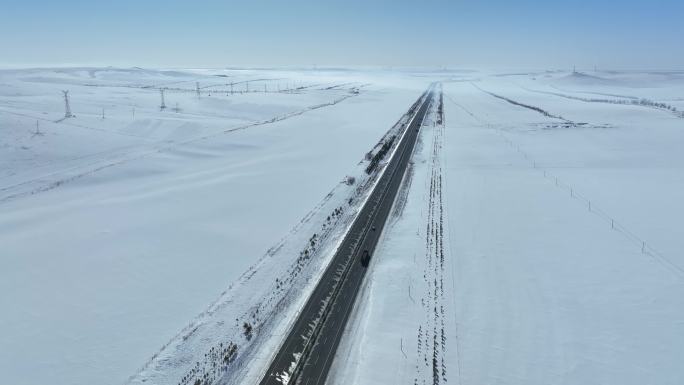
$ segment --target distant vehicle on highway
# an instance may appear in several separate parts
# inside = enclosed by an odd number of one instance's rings
[[[363,267],[368,267],[370,260],[371,256],[368,250],[366,250],[368,249],[364,250],[361,260],[361,263]]]

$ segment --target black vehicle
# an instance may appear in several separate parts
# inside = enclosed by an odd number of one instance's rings
[[[371,256],[368,250],[364,250],[363,255],[362,253],[361,263],[363,267],[368,267],[370,260]]]

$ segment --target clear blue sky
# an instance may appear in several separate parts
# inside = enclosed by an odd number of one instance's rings
[[[97,65],[171,67],[191,66],[198,67],[312,65],[340,65],[567,68],[574,64],[580,67],[623,68],[684,68],[684,0],[601,1],[575,0],[459,1],[322,0],[182,1],[139,0],[89,1],[65,0],[0,0],[0,66]]]

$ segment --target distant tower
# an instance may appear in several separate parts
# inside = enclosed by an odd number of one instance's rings
[[[230,94],[232,95],[234,93],[233,88],[234,83],[230,83]]]
[[[63,92],[65,104],[65,118],[70,118],[75,116],[71,113],[71,112],[68,94],[69,92],[68,90],[64,90],[61,92]]]
[[[160,110],[164,110],[166,108],[164,94],[164,90],[162,87],[160,90],[161,101]]]
[[[200,92],[200,87],[199,82],[196,82],[196,92],[198,99],[199,99],[201,95]]]
[[[264,84],[264,93],[268,92],[267,91],[267,86],[268,85]]]
[[[246,84],[246,92],[249,93],[249,81],[247,81]]]

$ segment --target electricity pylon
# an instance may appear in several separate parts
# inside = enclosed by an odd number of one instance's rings
[[[162,87],[160,90],[161,101],[160,110],[164,110],[166,108],[164,94],[164,90]]]
[[[36,129],[33,135],[34,136],[42,136],[43,134],[40,130],[39,122],[40,121],[36,120]]]
[[[69,91],[68,90],[64,90],[61,92],[63,92],[65,104],[65,118],[70,118],[74,116],[71,112],[68,95]]]

